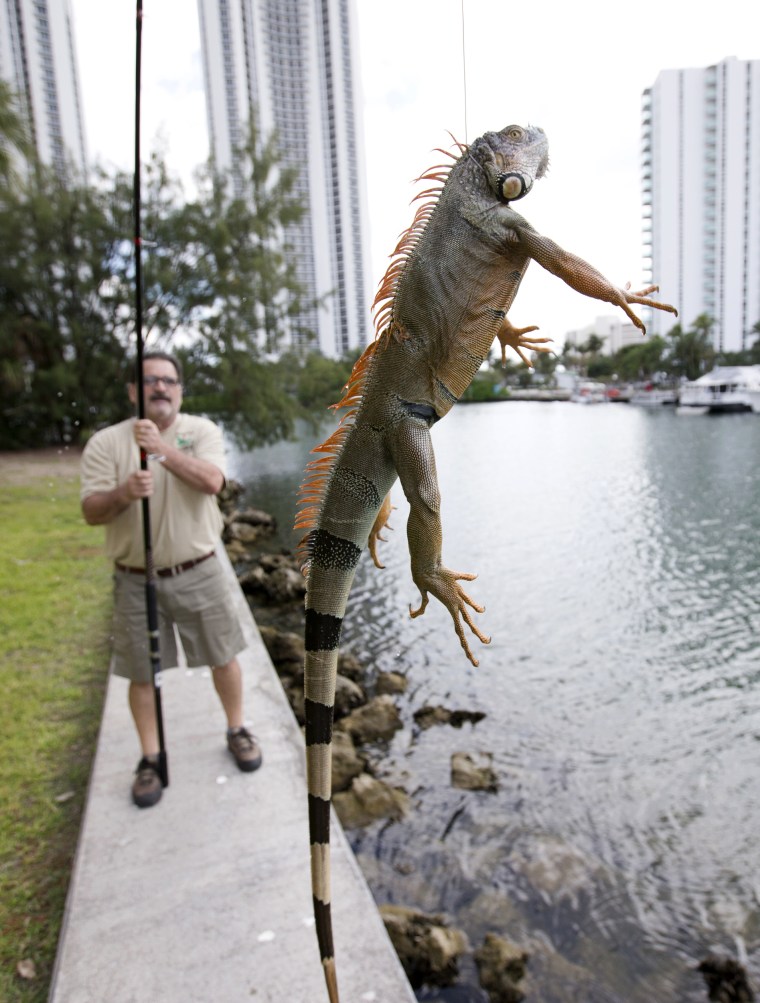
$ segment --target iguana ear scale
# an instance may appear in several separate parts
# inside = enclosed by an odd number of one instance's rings
[[[498,175],[496,180],[497,186],[497,193],[503,201],[508,202],[517,200],[525,196],[532,189],[532,181],[521,174],[514,172],[507,172]]]

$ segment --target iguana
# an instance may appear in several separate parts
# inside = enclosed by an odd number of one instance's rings
[[[526,195],[548,168],[548,144],[543,129],[511,125],[498,132],[489,132],[449,155],[454,162],[433,167],[420,178],[433,184],[415,198],[422,200],[411,225],[402,236],[375,299],[376,337],[357,362],[336,408],[349,408],[335,432],[313,451],[323,455],[308,464],[295,527],[308,531],[301,544],[307,583],[305,606],[305,710],[312,886],[318,943],[330,1002],[338,1003],[330,906],[329,851],[332,725],[339,640],[349,592],[360,555],[367,545],[378,567],[376,545],[390,512],[389,490],[398,477],[410,506],[407,531],[413,581],[422,595],[419,608],[409,610],[412,618],[424,614],[430,593],[448,609],[465,655],[476,666],[464,625],[485,645],[489,642],[471,616],[484,611],[461,586],[476,575],[451,570],[442,564],[440,500],[430,429],[463,396],[496,339],[518,350],[546,350],[544,340],[526,337],[537,327],[514,328],[506,318],[531,258],[582,294],[620,306],[639,329],[646,329],[629,304],[676,312],[673,307],[648,298],[656,285],[637,292],[617,288],[587,263],[538,233],[510,204]]]

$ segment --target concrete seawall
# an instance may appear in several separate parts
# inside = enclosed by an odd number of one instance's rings
[[[48,1003],[275,1003],[327,1003],[311,912],[306,787],[302,737],[225,552],[219,552],[232,581],[232,594],[248,644],[241,656],[247,721],[263,746],[264,766],[252,775],[239,772],[224,745],[225,721],[207,669],[165,671],[162,692],[170,783],[157,807],[141,810],[132,805],[128,788],[140,753],[127,705],[127,681],[111,676]],[[338,822],[333,818],[333,916],[339,984],[343,1003],[413,1003],[415,998],[392,947],[370,893]]]

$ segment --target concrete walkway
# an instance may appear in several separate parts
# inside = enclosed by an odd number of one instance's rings
[[[162,691],[170,782],[159,805],[143,811],[133,806],[128,792],[139,750],[127,706],[127,682],[111,676],[49,1001],[57,1003],[327,1003],[311,912],[305,773],[301,735],[226,555],[221,552],[232,581],[232,594],[249,644],[242,656],[247,717],[263,748],[264,766],[252,775],[239,772],[224,745],[224,719],[207,669],[165,671]],[[333,917],[341,1003],[414,1003],[414,996],[392,948],[372,898],[338,823],[333,819]]]

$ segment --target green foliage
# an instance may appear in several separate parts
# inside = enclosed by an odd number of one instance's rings
[[[461,397],[461,401],[478,402],[500,400],[509,398],[509,392],[499,380],[494,371],[480,371],[475,377],[470,385]],[[523,372],[528,373],[526,368],[522,366]]]
[[[116,252],[114,239],[98,194],[75,178],[64,184],[53,170],[38,164],[36,172],[20,182],[16,196],[6,199],[0,210],[0,239],[4,249],[0,261],[0,399],[0,448],[16,448],[77,440],[81,426],[91,424],[93,415],[103,411],[109,418],[123,411],[126,400],[119,381],[123,351],[117,335],[114,306],[99,296],[100,289],[108,286],[111,274],[109,262]]]
[[[655,335],[650,337],[642,338],[640,342],[625,346],[615,355],[614,362],[615,370],[621,379],[632,381],[646,380],[651,378],[655,373],[663,371],[666,365],[665,361],[667,349],[667,343],[662,337]]]
[[[0,613],[0,756],[2,763],[0,830],[0,999],[22,1003],[44,1003],[52,970],[107,678],[110,598],[109,569],[101,557],[100,534],[84,524],[79,511],[78,480],[45,477],[31,485],[0,487],[0,516],[4,529],[0,545],[0,588],[4,597]],[[32,959],[38,977],[25,983],[15,974],[18,961]]]
[[[313,339],[314,333],[293,329],[305,307],[303,290],[296,278],[296,259],[287,242],[287,228],[303,216],[304,208],[293,195],[294,171],[281,167],[275,139],[264,140],[253,125],[246,146],[238,152],[234,173],[224,175],[206,170],[198,200],[183,207],[178,217],[186,253],[191,264],[194,283],[185,293],[185,304],[201,352],[210,359],[218,359],[228,352],[245,351],[257,359],[278,354],[286,332],[291,332],[297,345]]]
[[[714,365],[716,356],[712,343],[713,318],[703,313],[693,323],[689,330],[684,331],[680,324],[675,325],[668,334],[669,344],[668,370],[676,377],[684,377],[690,380],[696,379]]]
[[[15,161],[26,159],[31,148],[28,133],[18,98],[14,95],[8,83],[0,78],[0,179],[5,183],[0,188],[0,202],[5,201],[2,192],[4,186],[7,191],[19,181],[19,175]]]
[[[598,355],[589,359],[586,369],[588,377],[593,380],[602,380],[611,378],[617,371],[614,357]]]
[[[197,346],[179,353],[185,374],[187,409],[210,415],[224,426],[226,432],[243,448],[252,448],[293,436],[297,418],[316,424],[325,418],[325,408],[341,399],[341,389],[349,378],[354,357],[338,360],[329,359],[314,351],[303,355],[293,352],[286,353],[276,362],[265,362],[240,349],[229,349],[217,359],[210,361]]]
[[[250,446],[290,435],[297,419],[339,396],[348,363],[319,362],[305,352],[315,333],[302,328],[300,319],[308,305],[296,277],[296,258],[287,241],[288,229],[305,211],[293,192],[295,172],[282,167],[274,138],[264,140],[254,128],[228,175],[206,168],[196,200],[184,203],[179,183],[169,175],[161,158],[154,154],[141,169],[141,220],[143,292],[142,333],[145,347],[172,349],[187,357],[189,381],[189,406],[223,422],[239,442]],[[124,384],[131,379],[135,339],[134,179],[131,174],[97,175],[92,186],[73,174],[66,179],[36,161],[29,151],[7,88],[0,87],[0,154],[14,148],[27,154],[29,171],[0,194],[0,434],[0,450],[75,442],[131,413]],[[298,347],[299,356],[278,361],[285,340]],[[0,176],[10,171],[10,161],[0,158]]]

